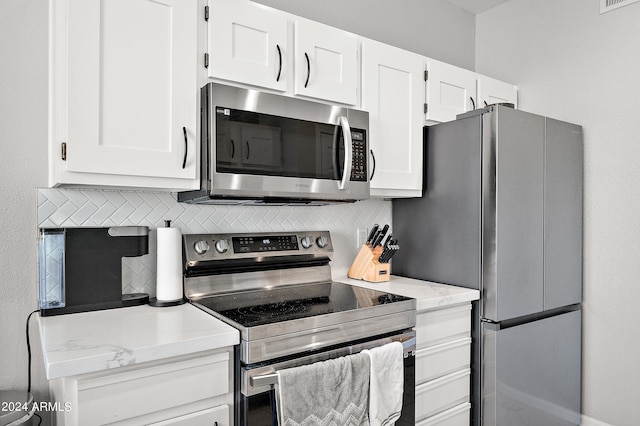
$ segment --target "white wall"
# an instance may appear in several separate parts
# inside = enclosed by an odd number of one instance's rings
[[[583,409],[586,425],[597,421],[619,426],[640,424],[639,386],[640,378],[640,341],[638,305],[640,294],[640,54],[640,2],[605,14],[599,15],[599,0],[511,0],[501,6],[478,15],[476,23],[476,71],[518,84],[520,88],[519,104],[521,109],[584,125],[585,156],[584,245]]]
[[[27,353],[25,339],[25,322],[29,313],[37,308],[36,263],[36,186],[46,185],[47,137],[47,62],[48,2],[35,0],[1,0],[0,5],[0,194],[0,234],[2,251],[0,257],[0,389],[27,389]],[[34,384],[39,396],[46,392],[41,368],[35,368]],[[34,365],[42,366],[42,358],[37,338],[32,343],[34,350]]]

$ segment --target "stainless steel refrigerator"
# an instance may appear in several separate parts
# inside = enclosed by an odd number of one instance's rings
[[[424,128],[425,150],[423,198],[393,200],[393,234],[403,249],[392,261],[392,274],[481,290],[481,299],[473,305],[472,387],[472,425],[580,425],[581,399],[581,332],[583,165],[582,127],[498,105],[460,115],[456,120]]]

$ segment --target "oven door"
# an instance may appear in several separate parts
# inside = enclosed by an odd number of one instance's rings
[[[244,198],[248,197],[303,198],[334,200],[357,200],[369,198],[369,186],[367,170],[368,144],[368,113],[352,109],[211,83],[203,88],[202,96],[206,106],[206,136],[211,151],[202,156],[208,160],[207,179],[212,196]]]
[[[415,331],[409,330],[404,332],[385,337],[375,338],[369,341],[361,342],[338,348],[284,361],[265,364],[242,366],[240,370],[239,379],[236,383],[236,395],[237,401],[236,424],[242,426],[277,426],[277,421],[274,384],[276,375],[276,371],[349,355],[389,343],[397,341],[403,343],[404,351],[404,382],[403,405],[401,416],[395,425],[415,425]],[[238,360],[237,365],[241,365]]]

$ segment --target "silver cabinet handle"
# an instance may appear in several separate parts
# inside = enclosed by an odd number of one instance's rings
[[[345,147],[345,156],[343,172],[342,178],[338,186],[339,190],[344,190],[349,188],[349,184],[351,175],[352,164],[353,150],[353,145],[349,123],[347,117],[343,116],[339,116],[339,122],[342,130]]]

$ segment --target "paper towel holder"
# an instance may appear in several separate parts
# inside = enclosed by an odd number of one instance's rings
[[[149,299],[149,305],[155,307],[163,307],[176,306],[181,305],[187,302],[187,300],[183,294],[182,298],[175,300],[159,300],[155,297]],[[165,220],[165,228],[171,228],[171,220]]]

